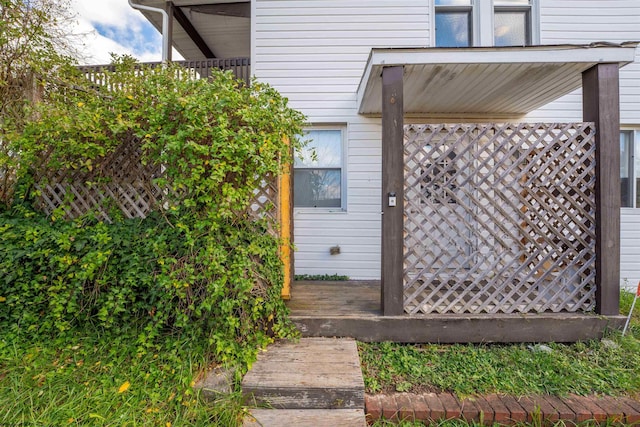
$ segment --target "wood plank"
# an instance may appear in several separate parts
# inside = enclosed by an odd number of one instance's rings
[[[381,245],[382,309],[384,315],[398,315],[403,313],[403,212],[404,197],[403,154],[404,127],[403,122],[404,111],[403,100],[403,74],[404,70],[402,66],[384,67],[382,73],[382,234]],[[396,206],[389,207],[389,199],[391,195],[395,196]]]
[[[598,64],[583,73],[583,120],[596,123],[596,311],[603,315],[617,315],[619,311],[620,254],[620,177],[619,173],[620,163],[619,134],[620,129],[619,92],[619,70],[617,62],[609,64]]]
[[[304,338],[297,342],[282,341],[271,346],[259,355],[251,370],[246,374],[242,382],[243,393],[248,400],[261,405],[265,404],[277,408],[297,409],[364,408],[364,383],[355,340],[323,338]]]
[[[298,427],[303,426],[326,427],[333,427],[337,426],[348,427],[366,427],[366,422],[363,409],[351,409],[317,410],[312,409],[298,410],[284,410],[252,409],[249,416],[245,418],[243,426],[248,427]]]
[[[483,342],[571,342],[601,338],[607,329],[621,329],[625,320],[624,316],[601,316],[565,313],[559,314],[544,313],[529,315],[433,315],[389,316],[290,316],[303,336],[351,337],[366,342],[393,341],[397,342],[418,343],[434,342],[438,343]]]

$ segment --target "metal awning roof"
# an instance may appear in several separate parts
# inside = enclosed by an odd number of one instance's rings
[[[186,60],[200,60],[210,57],[223,58],[250,57],[250,35],[251,27],[250,10],[251,4],[249,0],[172,0],[176,10],[174,17],[172,44]],[[162,32],[162,16],[158,13],[141,11],[145,17],[158,31]],[[163,0],[133,0],[134,3],[164,9],[167,2]]]
[[[520,47],[434,48],[412,48],[406,49],[372,48],[357,94],[359,114],[380,116],[382,108],[382,68],[390,66],[404,66],[404,110],[406,115],[439,118],[487,118],[495,119],[520,117],[581,87],[582,83],[582,72],[599,63],[619,63],[621,67],[634,61],[637,42],[628,42],[623,44],[597,43],[589,45],[565,45]]]

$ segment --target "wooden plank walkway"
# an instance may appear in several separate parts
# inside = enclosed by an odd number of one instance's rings
[[[303,338],[298,342],[280,342],[270,346],[262,353],[242,381],[242,388],[246,402],[260,408],[249,411],[253,414],[244,421],[246,426],[260,425],[265,426],[362,426],[366,425],[364,414],[364,384],[356,342],[352,339],[320,338]]]
[[[287,427],[365,427],[366,423],[363,409],[338,409],[328,410],[324,409],[286,410],[252,409],[251,416],[244,420],[244,427],[266,427],[270,426]]]
[[[607,328],[622,329],[625,320],[624,316],[597,316],[590,313],[487,314],[422,314],[391,316],[382,316],[380,309],[380,281],[298,281],[293,284],[291,299],[287,304],[291,312],[291,319],[304,337],[348,337],[367,342],[387,341],[421,343],[428,342],[448,343],[469,342],[570,342],[601,338]]]

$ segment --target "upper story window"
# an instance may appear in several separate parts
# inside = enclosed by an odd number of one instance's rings
[[[625,130],[620,132],[620,161],[621,195],[621,206],[625,207],[640,208],[640,140],[637,138],[640,132],[629,131]]]
[[[294,208],[344,208],[344,192],[343,153],[344,128],[333,128],[311,129],[304,135],[308,143],[303,149],[300,157],[296,157],[294,163]]]
[[[435,0],[435,26],[436,46],[441,47],[467,47],[473,45],[473,0]]]
[[[494,46],[523,46],[532,44],[531,39],[531,0],[494,0]]]
[[[435,24],[435,45],[439,47],[496,46],[522,46],[535,44],[536,13],[534,13],[534,3],[538,0],[434,0]]]

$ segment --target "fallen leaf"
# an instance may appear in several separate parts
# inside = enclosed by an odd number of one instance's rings
[[[119,386],[118,393],[123,393],[129,389],[131,384],[130,383],[129,381],[125,381],[120,387]]]

